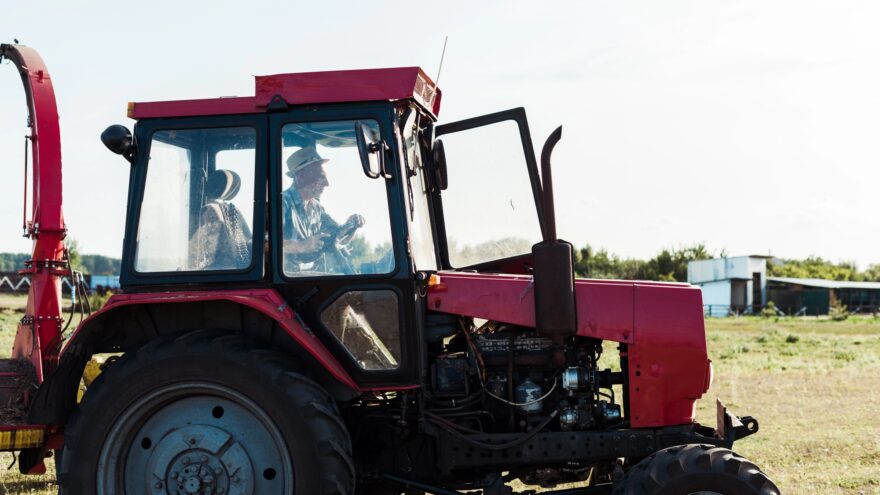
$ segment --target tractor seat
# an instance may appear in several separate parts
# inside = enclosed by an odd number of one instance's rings
[[[251,259],[252,233],[240,210],[230,201],[235,198],[241,187],[241,180],[238,174],[229,170],[216,170],[209,175],[204,188],[206,202],[201,209],[198,230],[196,236],[198,243],[196,247],[196,267],[201,270],[243,269],[250,265]]]

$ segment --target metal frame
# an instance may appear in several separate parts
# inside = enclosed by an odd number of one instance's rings
[[[535,153],[525,109],[520,107],[512,109],[467,119],[437,126],[435,130],[435,138],[439,138],[444,135],[472,129],[506,121],[514,121],[518,128],[525,158],[540,228],[542,236],[546,238],[548,227],[545,217],[543,192]],[[449,261],[447,237],[445,223],[443,217],[442,198],[438,195],[435,205],[437,227],[441,235],[438,235],[440,243],[442,267],[446,269],[453,268]]]

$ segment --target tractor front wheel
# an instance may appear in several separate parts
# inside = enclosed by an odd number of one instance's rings
[[[354,490],[354,477],[349,436],[334,403],[325,390],[301,374],[292,371],[297,366],[284,355],[266,348],[261,344],[239,334],[199,331],[171,338],[161,338],[125,356],[98,377],[73,415],[67,429],[59,482],[61,494],[133,494],[350,495]]]
[[[667,448],[657,452],[640,462],[630,469],[619,483],[615,483],[613,495],[779,495],[779,489],[755,464],[727,449],[708,445],[695,444]]]

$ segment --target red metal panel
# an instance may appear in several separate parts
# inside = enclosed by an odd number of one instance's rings
[[[365,101],[392,101],[406,99],[413,99],[436,117],[440,108],[441,92],[419,67],[415,67],[391,68],[297,73],[257,76],[255,83],[255,97],[243,97],[132,103],[129,109],[129,117],[136,119],[155,117],[173,117],[234,114],[264,112],[267,106],[275,95],[283,97],[287,104],[296,105]]]
[[[183,117],[192,116],[215,115],[245,114],[259,112],[263,112],[265,108],[259,108],[254,97],[229,97],[221,98],[169,101],[131,103],[129,109],[129,117],[135,119],[159,117]]]
[[[303,327],[294,312],[275,289],[256,289],[252,290],[236,290],[203,292],[191,291],[131,294],[119,294],[111,296],[103,308],[82,322],[69,340],[65,349],[76,340],[80,331],[96,318],[121,306],[164,303],[181,303],[220,300],[225,300],[251,307],[276,320],[289,336],[306,350],[342,384],[356,391],[360,391],[359,387],[341,365],[311,331]]]
[[[435,103],[435,89],[433,84],[419,67],[392,68],[330,71],[256,76],[256,97],[258,105],[266,106],[276,94],[282,96],[288,104],[304,104],[405,99],[414,98],[424,107],[436,115],[439,111],[439,97]]]
[[[665,286],[637,284],[635,288],[635,323],[636,343],[628,348],[630,403],[629,416],[633,427],[654,427],[690,423],[694,420],[696,400],[705,393],[710,369],[706,345],[700,288],[683,286]]]
[[[531,277],[523,275],[478,274],[453,272],[439,272],[440,284],[429,288],[428,306],[431,310],[497,321],[530,327],[535,327],[534,296]],[[575,282],[578,311],[578,335],[629,343],[633,342],[633,282],[586,280],[580,279]]]

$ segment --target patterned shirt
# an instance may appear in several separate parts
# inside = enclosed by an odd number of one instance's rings
[[[283,240],[303,240],[322,232],[336,232],[340,226],[327,214],[324,208],[317,199],[305,203],[294,186],[282,192],[283,230]],[[309,268],[303,265],[314,262],[312,269],[319,271],[333,271],[327,262],[325,255],[315,256],[319,253],[303,253],[299,254],[284,252],[284,272],[289,273],[298,272]]]

